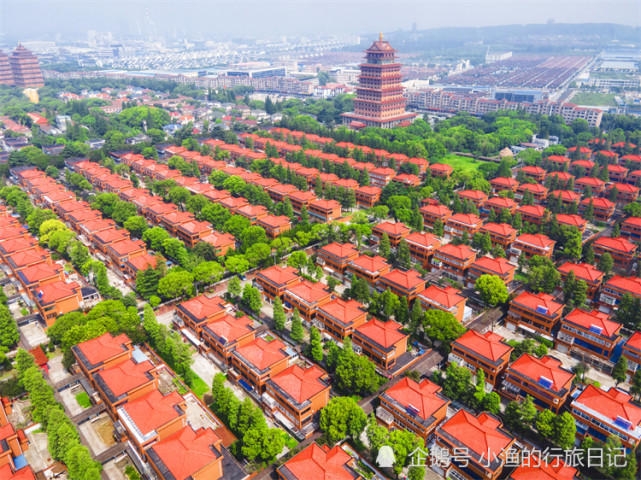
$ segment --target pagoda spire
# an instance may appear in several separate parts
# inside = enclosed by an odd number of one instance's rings
[[[382,43],[383,39],[383,32],[380,32],[379,35],[379,41],[381,41]]]

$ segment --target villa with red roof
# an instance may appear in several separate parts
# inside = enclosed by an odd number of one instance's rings
[[[257,221],[257,225],[263,228],[266,233],[268,238],[274,239],[283,233],[288,232],[291,228],[291,223],[290,218],[284,215],[277,216],[273,215],[268,215],[263,217]]]
[[[383,188],[389,183],[396,174],[396,173],[392,168],[384,167],[377,167],[369,172],[371,185],[376,187]]]
[[[597,310],[587,311],[577,308],[567,315],[561,322],[561,328],[557,335],[555,349],[563,353],[571,351],[576,354],[572,356],[582,356],[590,359],[589,363],[605,370],[609,373],[612,366],[608,362],[613,353],[615,348],[621,340],[620,330],[622,325],[611,320],[608,314]]]
[[[434,254],[431,261],[433,269],[442,270],[444,273],[457,279],[466,275],[469,268],[476,259],[476,252],[466,245],[455,245],[448,243],[438,248]]]
[[[551,458],[549,463],[541,459],[536,455],[531,455],[522,460],[521,464],[511,473],[507,480],[576,480],[577,476],[577,469],[567,465],[558,457]]]
[[[464,238],[465,234],[467,234],[467,238],[471,240],[475,234],[480,230],[483,222],[476,214],[468,214],[458,213],[460,214],[455,214],[448,218],[445,224],[444,231],[445,237],[450,239],[457,238]]]
[[[497,479],[503,471],[508,451],[512,449],[515,439],[502,428],[502,422],[495,416],[484,412],[475,417],[463,408],[443,423],[436,432],[436,446],[448,450],[452,458],[459,452],[465,451],[465,462],[452,461],[446,466],[438,466],[432,467],[436,472],[446,478],[476,479],[493,480]]]
[[[125,265],[127,261],[138,256],[143,256],[146,252],[145,243],[140,240],[135,240],[127,238],[127,239],[112,243],[106,247],[106,253],[113,264],[123,271],[125,270]]]
[[[277,296],[282,298],[286,289],[299,283],[302,279],[296,269],[289,266],[283,267],[276,265],[258,272],[255,277],[255,280],[264,295],[273,300]]]
[[[507,287],[513,281],[516,268],[514,264],[510,263],[507,259],[499,257],[495,258],[484,256],[472,263],[468,271],[467,278],[468,287],[471,287],[475,285],[478,278],[483,275],[491,275],[498,276],[505,284]]]
[[[256,332],[253,320],[246,316],[238,318],[226,314],[223,316],[217,316],[203,325],[200,331],[200,339],[202,343],[198,349],[203,353],[212,353],[223,360],[227,364],[233,350],[254,340]]]
[[[448,357],[448,362],[455,363],[460,367],[465,367],[471,370],[473,374],[479,369],[484,372],[487,392],[498,386],[499,381],[508,365],[513,348],[506,343],[503,337],[491,331],[482,334],[474,330],[469,330],[451,343],[451,352]]]
[[[329,334],[339,341],[343,341],[347,336],[351,336],[353,330],[363,324],[367,321],[367,311],[360,302],[353,300],[345,300],[337,298],[317,308],[316,319],[322,326],[321,330]]]
[[[595,177],[584,177],[576,179],[574,187],[574,191],[579,194],[585,194],[590,190],[594,196],[599,196],[603,194],[605,190],[605,182]]]
[[[235,209],[233,213],[240,215],[246,218],[250,221],[250,225],[254,225],[261,219],[267,216],[269,212],[264,206],[260,205],[255,205],[247,204]]]
[[[298,189],[292,185],[276,184],[272,186],[267,188],[266,190],[269,195],[275,203],[279,203],[284,201],[291,193],[298,191]]]
[[[391,223],[393,222],[384,222],[377,225],[372,228],[372,235],[375,243],[379,243],[384,234],[388,236],[391,248],[396,248],[399,246],[401,239],[406,237],[411,233],[411,229],[401,222]]]
[[[26,238],[13,239],[0,242],[0,255],[5,261],[11,255],[20,252],[28,250],[32,250],[38,247],[38,242],[35,238],[31,236],[27,236]]]
[[[299,438],[306,438],[313,434],[318,414],[328,404],[330,390],[329,377],[326,372],[314,365],[303,368],[296,364],[294,364],[267,380],[265,392],[262,396],[263,405],[267,414],[271,415],[289,428],[294,430]]]
[[[450,286],[443,288],[436,285],[430,285],[417,296],[424,310],[436,309],[451,313],[459,322],[463,322],[465,310],[466,297],[462,296],[460,290]]]
[[[621,235],[627,237],[633,241],[641,241],[641,217],[629,217],[622,222],[620,226]]]
[[[390,289],[392,293],[400,297],[406,297],[409,304],[413,301],[421,291],[425,289],[426,282],[417,271],[413,270],[404,271],[395,269],[379,278],[377,289],[383,291]]]
[[[401,427],[414,433],[426,441],[441,423],[445,420],[450,400],[441,393],[442,388],[428,380],[424,379],[419,383],[407,377],[406,376],[379,396],[380,405],[376,410],[376,418],[384,425],[389,428],[396,428]]]
[[[69,282],[61,281],[50,283],[42,284],[38,287],[32,287],[30,291],[31,298],[32,298],[38,311],[48,327],[52,325],[58,316],[77,310],[81,307],[82,300],[81,287],[77,282],[73,281]]]
[[[407,243],[409,248],[411,257],[415,259],[416,261],[421,263],[424,268],[428,267],[429,263],[435,250],[440,247],[441,243],[439,238],[431,233],[423,232],[413,232],[404,239]]]
[[[576,204],[578,206],[581,199],[581,195],[573,191],[565,190],[556,190],[549,193],[547,202],[549,206],[552,201],[552,197],[558,199],[564,208],[569,208]]]
[[[521,206],[517,208],[516,212],[520,214],[522,219],[522,223],[532,223],[538,225],[540,225],[546,221],[549,213],[544,206],[537,205],[530,206]]]
[[[571,227],[576,227],[582,235],[584,234],[588,223],[584,218],[579,215],[575,214],[562,214],[560,213],[556,215],[557,223],[561,225],[565,225]]]
[[[544,356],[540,359],[532,355],[524,353],[506,369],[505,379],[500,393],[510,400],[518,401],[530,395],[535,406],[540,410],[550,410],[555,413],[559,413],[574,389],[572,383],[575,376],[570,370],[564,368],[559,360],[550,356]]]
[[[418,176],[411,174],[399,174],[393,177],[392,181],[397,182],[405,186],[410,187],[418,187],[420,184],[420,179]]]
[[[217,232],[215,231],[210,234],[205,236],[200,239],[202,241],[208,243],[213,246],[214,250],[216,256],[222,256],[226,254],[228,250],[234,248],[236,243],[236,240],[234,236],[228,233]]]
[[[317,250],[317,263],[322,266],[330,269],[340,274],[344,274],[348,264],[360,255],[359,251],[350,243],[339,243],[335,242],[322,247]]]
[[[149,360],[138,362],[132,357],[114,365],[99,370],[93,374],[93,383],[108,408],[108,412],[112,418],[116,418],[116,409],[127,402],[140,397],[158,388],[158,372]]]
[[[615,203],[605,198],[596,198],[592,197],[590,198],[586,198],[581,201],[579,205],[579,212],[583,214],[590,203],[592,203],[594,212],[594,219],[604,222],[609,222],[614,213],[616,207]]]
[[[264,393],[267,381],[271,378],[289,367],[290,355],[287,350],[287,346],[280,340],[275,337],[267,330],[264,335],[236,348],[231,352],[229,376],[248,391],[255,391],[260,394]]]
[[[621,300],[626,293],[634,297],[641,298],[641,278],[637,277],[627,277],[616,275],[609,280],[603,286],[599,300],[602,307],[609,308],[611,309],[620,303]]]
[[[125,265],[125,272],[130,275],[131,279],[135,279],[138,272],[145,270],[149,268],[156,268],[158,257],[149,253],[144,254],[128,260]]]
[[[308,209],[311,202],[317,198],[313,192],[309,191],[297,191],[289,194],[290,202],[294,211],[300,214],[303,206],[304,206]]]
[[[361,353],[371,359],[380,368],[387,370],[395,366],[397,359],[407,351],[407,343],[409,336],[401,331],[402,325],[394,321],[383,322],[377,319],[373,319],[355,329],[352,335],[352,342],[355,347],[360,347]]]
[[[91,229],[95,229],[100,228],[100,230],[94,232],[89,238],[96,250],[102,253],[106,253],[107,246],[120,241],[126,240],[130,238],[129,232],[127,230],[115,227],[109,228],[104,228],[107,224],[103,221],[98,220],[94,222],[86,222],[81,226],[81,230],[83,233]]]
[[[122,362],[131,357],[133,349],[131,341],[124,333],[114,337],[111,333],[108,332],[98,337],[78,344],[72,347],[71,350],[75,357],[78,365],[84,374],[89,380],[93,380],[92,374],[103,368],[107,368]]]
[[[195,216],[190,212],[175,211],[159,216],[159,226],[164,228],[173,236],[177,235],[177,231],[180,225],[189,222],[195,221]]]
[[[328,303],[332,300],[332,293],[326,288],[325,284],[318,282],[313,283],[306,279],[300,282],[287,287],[284,293],[283,301],[287,309],[297,309],[301,315],[305,320],[310,321],[314,319],[318,308]]]
[[[509,198],[498,197],[493,197],[486,201],[484,205],[480,208],[480,215],[485,218],[485,217],[489,216],[490,212],[493,210],[498,217],[504,210],[508,210],[511,216],[514,214],[518,205],[513,199]]]
[[[487,223],[480,228],[480,233],[489,233],[493,246],[499,245],[503,250],[507,251],[516,238],[519,231],[515,229],[510,225],[506,223]]]
[[[615,182],[624,183],[629,172],[629,169],[617,164],[613,164],[611,165],[607,165],[608,175],[610,181]]]
[[[589,384],[571,403],[571,413],[575,419],[577,430],[577,437],[582,438],[588,436],[600,442],[604,442],[613,434],[619,438],[624,447],[628,450],[637,448],[641,442],[641,408],[631,402],[632,398],[628,393],[613,387],[606,391]]]
[[[604,273],[598,270],[597,268],[590,264],[584,263],[577,264],[570,262],[566,262],[558,268],[562,281],[564,282],[569,272],[573,272],[576,278],[585,281],[588,287],[588,296],[592,298],[600,287],[604,276]]]
[[[203,427],[195,430],[190,424],[149,447],[145,452],[145,457],[160,480],[222,480],[228,472],[223,470],[223,462],[230,459],[230,454],[223,448],[221,439],[212,429]],[[235,462],[231,464],[236,466]]]
[[[166,438],[186,426],[186,400],[176,391],[164,395],[158,390],[154,389],[148,393],[117,408],[118,419],[127,432],[127,437],[135,444],[139,451]]]
[[[382,275],[389,273],[391,267],[383,257],[377,255],[372,257],[365,255],[361,255],[349,263],[347,267],[348,274],[367,280],[371,287],[375,286]]]
[[[545,179],[546,175],[546,170],[540,167],[534,166],[525,166],[518,171],[523,173],[526,177],[534,179],[537,183],[542,184]]]
[[[595,258],[599,259],[604,253],[609,253],[614,261],[615,264],[625,269],[630,265],[637,250],[637,245],[634,244],[622,237],[611,238],[613,237],[600,236],[593,242],[592,246],[595,254]]]
[[[573,153],[578,151],[578,154],[580,158],[589,158],[592,154],[592,150],[585,147],[576,146],[574,147],[568,148],[567,152],[569,153]]]
[[[354,189],[357,204],[363,207],[367,208],[371,208],[379,201],[382,190],[380,187],[372,186],[361,186]]]
[[[433,164],[429,165],[428,170],[430,175],[434,177],[441,178],[449,179],[451,174],[453,173],[453,168],[451,165],[438,163]]]
[[[531,195],[534,204],[540,204],[544,202],[547,198],[548,190],[545,186],[539,183],[533,184],[528,183],[524,183],[518,186],[514,199],[520,202],[528,191]]]
[[[462,202],[469,201],[478,209],[482,208],[484,204],[488,199],[488,195],[484,192],[480,190],[463,190],[456,193]]]
[[[559,155],[551,155],[546,158],[546,162],[550,163],[551,164],[556,168],[562,169],[566,167],[565,166],[569,167],[572,160],[569,158],[565,156]]]
[[[12,408],[10,403],[6,405],[0,405],[0,479],[5,480],[21,479],[19,480],[35,479],[30,467],[26,466],[26,460],[23,452],[29,449],[29,441],[23,429],[16,430],[6,417],[5,408]]]
[[[341,219],[342,212],[340,204],[335,200],[329,200],[318,199],[311,201],[308,210],[310,218],[319,223],[329,223]]]
[[[58,262],[51,265],[43,261],[42,263],[36,264],[23,268],[16,272],[16,277],[22,284],[26,290],[43,286],[51,283],[62,282],[65,280],[63,267]]]
[[[512,259],[516,261],[523,254],[527,260],[536,255],[542,257],[551,258],[554,248],[556,242],[545,235],[541,234],[529,234],[525,233],[517,237],[508,253],[511,255]]]
[[[213,233],[213,227],[209,222],[193,220],[183,223],[177,227],[176,232],[177,237],[185,243],[188,247],[193,248],[202,239]]]
[[[506,318],[506,328],[513,330],[517,328],[533,334],[540,334],[545,338],[549,338],[553,330],[560,321],[563,309],[563,305],[555,301],[554,297],[543,292],[536,294],[525,291],[512,300],[509,305],[508,315]]]
[[[496,195],[502,191],[511,191],[515,193],[520,183],[514,179],[510,177],[498,177],[490,180],[490,184],[492,187],[492,193]]]
[[[628,368],[626,376],[626,381],[629,382],[641,364],[641,332],[637,331],[626,341],[627,342],[623,345],[622,354],[627,360],[628,364]]]
[[[421,207],[419,211],[423,217],[425,227],[433,228],[435,223],[437,220],[441,221],[444,226],[448,218],[452,215],[452,211],[445,205],[438,204],[436,205],[426,205]]]
[[[81,227],[89,222],[96,221],[100,221],[109,222],[110,228],[117,226],[114,221],[109,219],[102,219],[102,215],[100,211],[89,209],[84,210],[78,210],[71,212],[68,216],[68,221],[71,226],[71,228],[79,233],[84,233],[81,231]]]
[[[213,320],[223,317],[226,313],[226,304],[222,297],[217,296],[209,297],[203,294],[193,298],[182,302],[176,307],[175,314],[187,326],[195,332],[197,336],[200,334],[201,330],[205,324]]]
[[[615,200],[618,205],[624,206],[637,200],[639,196],[639,188],[631,184],[623,183],[616,184],[610,183],[606,188],[606,194],[609,198],[613,194],[613,190],[616,189],[616,198]]]
[[[356,460],[338,445],[331,448],[327,446],[319,446],[314,442],[277,469],[278,480],[363,480],[363,478],[356,469]]]

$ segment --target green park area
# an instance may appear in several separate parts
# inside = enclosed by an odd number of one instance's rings
[[[485,162],[480,161],[473,158],[461,156],[453,154],[449,154],[438,161],[438,162],[450,165],[456,169],[460,169],[462,171],[468,171],[470,172],[478,170],[479,166]]]
[[[86,392],[82,392],[78,394],[77,394],[75,398],[80,406],[84,408],[88,408],[92,406],[92,403],[87,393]]]
[[[581,92],[576,94],[571,98],[570,102],[577,105],[598,106],[616,106],[616,103],[614,99],[615,95],[613,94],[609,94],[586,92]]]

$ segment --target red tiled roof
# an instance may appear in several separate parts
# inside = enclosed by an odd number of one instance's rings
[[[260,205],[254,205],[246,204],[236,209],[236,213],[249,217],[252,217],[268,213],[268,210],[264,206]]]
[[[579,185],[579,184],[587,186],[596,187],[602,187],[606,184],[603,181],[597,178],[593,177],[583,177],[576,180],[575,185]]]
[[[627,346],[635,349],[641,351],[641,332],[637,331],[627,340],[626,345]]]
[[[591,197],[593,198],[586,198],[581,201],[581,205],[589,205],[592,201],[593,207],[609,210],[614,208],[615,204],[609,200],[605,198],[597,198]]]
[[[461,409],[441,426],[439,430],[448,434],[457,440],[466,447],[479,455],[492,458],[498,457],[512,442],[512,438],[499,430],[501,423],[496,417],[486,413],[480,413],[477,418],[465,410]]]
[[[629,170],[626,168],[620,165],[608,165],[607,168],[609,173],[621,173],[626,174]]]
[[[296,269],[290,266],[282,267],[278,265],[275,265],[259,272],[259,274],[274,283],[278,285],[284,285],[293,280],[294,279],[301,279]]]
[[[618,193],[624,193],[639,194],[639,188],[629,184],[625,183],[613,183],[607,186],[606,189],[610,193],[615,187]]]
[[[484,200],[488,198],[488,196],[485,192],[478,190],[465,190],[458,192],[458,195],[465,198],[475,200]]]
[[[151,268],[155,268],[157,263],[157,257],[148,253],[144,253],[146,254],[141,255],[129,260],[127,263],[134,267],[136,271],[146,270],[150,266]]]
[[[571,162],[571,159],[567,157],[559,155],[552,155],[547,158],[547,160],[557,163],[567,163]]]
[[[216,334],[217,336],[225,339],[227,344],[233,342],[254,330],[253,325],[253,320],[245,316],[237,318],[227,314],[222,317],[211,321],[206,324],[205,328]]]
[[[578,148],[580,153],[590,154],[593,151],[585,147],[576,147],[577,146],[569,148],[568,148],[567,152],[573,152],[577,150],[577,148]]]
[[[512,208],[517,206],[517,203],[513,199],[507,198],[497,197],[493,197],[486,202],[484,206],[493,206],[504,209],[505,208]]]
[[[538,217],[543,217],[545,213],[546,209],[542,206],[533,205],[531,206],[521,206],[517,208],[517,212],[522,213],[520,214],[525,214]]]
[[[552,172],[548,175],[551,176],[556,176],[559,181],[566,182],[570,180],[570,179],[575,177],[567,172]]]
[[[371,169],[370,175],[382,177],[392,176],[396,173],[393,169],[386,167],[379,167],[372,170]]]
[[[420,208],[420,212],[423,213],[430,214],[438,216],[449,216],[453,212],[449,208],[444,205],[439,204],[437,205],[426,205]]]
[[[403,379],[388,389],[385,393],[405,407],[411,407],[416,410],[419,418],[427,419],[444,406],[448,404],[449,400],[437,394],[443,389],[425,378],[419,383],[405,376]]]
[[[96,365],[101,364],[110,359],[127,351],[127,345],[131,344],[131,341],[124,333],[114,337],[111,333],[107,332],[99,337],[80,343],[77,347],[92,365]]]
[[[503,337],[493,332],[489,331],[484,334],[482,334],[474,330],[468,330],[466,333],[454,341],[455,344],[458,344],[480,355],[493,361],[496,361],[512,350],[512,347],[505,343]]]
[[[595,240],[594,245],[597,245],[606,249],[614,250],[627,253],[632,253],[636,250],[637,246],[624,238],[620,237],[613,238],[611,237],[600,237]]]
[[[218,232],[214,232],[200,239],[203,241],[209,243],[215,247],[221,247],[227,245],[234,245],[236,240],[234,236],[230,234]]]
[[[620,390],[612,387],[607,391],[602,390],[592,385],[588,385],[582,393],[574,400],[573,404],[578,403],[593,410],[610,419],[614,422],[618,417],[627,420],[631,423],[632,429],[636,429],[641,423],[641,408],[631,403],[631,396]]]
[[[24,467],[14,473],[11,471],[11,467],[8,463],[0,467],[0,478],[4,480],[36,480],[34,474],[30,466]],[[352,477],[349,477],[349,480],[352,480]]]
[[[313,443],[285,463],[281,468],[290,471],[295,480],[353,480],[354,476],[351,472],[347,465],[353,458],[338,445],[330,449],[327,447],[321,447]]]
[[[425,284],[425,281],[417,271],[413,270],[404,271],[397,269],[395,269],[382,276],[382,279],[384,279],[388,282],[398,285],[403,288],[410,289],[414,288],[419,285]]]
[[[19,276],[24,278],[27,284],[29,284],[60,275],[63,269],[59,264],[55,263],[52,265],[45,263],[38,264],[27,267],[19,271]]]
[[[285,344],[275,337],[270,342],[266,341],[264,337],[260,337],[236,349],[235,353],[239,355],[253,366],[262,371],[272,366],[288,356],[283,350],[286,348]]]
[[[542,307],[547,309],[548,314],[553,315],[557,313],[563,308],[562,304],[555,301],[554,297],[548,294],[541,292],[536,295],[526,291],[517,296],[512,302],[519,304],[533,310],[537,310],[538,307]]]
[[[516,242],[532,245],[539,248],[544,248],[553,246],[556,243],[548,237],[542,234],[523,234],[516,238]]]
[[[131,358],[124,361],[96,373],[95,375],[101,377],[105,384],[111,391],[115,397],[125,394],[151,381],[146,374],[155,368],[150,361],[146,360],[137,364]]]
[[[294,364],[278,374],[272,377],[271,381],[281,388],[299,404],[306,402],[319,393],[330,386],[320,380],[327,374],[315,365],[305,369],[296,364]]]
[[[35,363],[37,366],[41,367],[47,364],[48,362],[48,358],[40,346],[36,347],[28,352],[34,357]]]
[[[362,269],[371,272],[378,272],[385,268],[389,266],[389,265],[383,257],[377,255],[372,257],[365,255],[361,255],[351,262],[360,269]]]
[[[497,178],[493,179],[489,182],[493,185],[498,186],[514,187],[518,185],[518,183],[515,179],[508,177],[499,177]]]
[[[313,206],[321,210],[329,211],[333,210],[340,209],[340,204],[335,200],[329,200],[317,199],[310,202],[310,206]]]
[[[350,243],[346,243],[342,244],[335,242],[322,247],[320,250],[326,252],[331,255],[335,256],[339,258],[345,258],[355,253],[358,253],[358,250]]]
[[[221,297],[216,296],[210,298],[203,294],[179,304],[180,308],[185,310],[196,319],[203,320],[220,312],[225,310],[224,306],[225,302]]]
[[[424,232],[415,232],[404,238],[406,242],[424,247],[436,246],[440,245],[440,241],[438,237],[430,233]]]
[[[555,391],[559,391],[572,381],[575,376],[573,373],[563,368],[560,361],[552,357],[545,355],[541,359],[529,354],[525,353],[512,363],[508,369],[522,374],[537,382],[543,377],[552,381],[551,390]]]
[[[305,278],[302,282],[287,288],[286,292],[296,296],[311,304],[313,304],[331,295],[331,293],[326,289],[326,285],[320,282],[311,282]]]
[[[386,348],[393,345],[407,337],[408,336],[401,332],[402,325],[394,321],[383,322],[377,319],[373,319],[355,329],[363,335]]]
[[[14,252],[31,248],[36,247],[38,244],[37,240],[33,237],[29,236],[25,238],[15,239],[11,239],[1,242],[1,247],[3,252],[5,256],[7,256]]]
[[[347,301],[340,298],[336,298],[330,302],[318,308],[318,310],[326,313],[330,316],[337,319],[343,323],[348,325],[353,323],[357,319],[367,313],[362,304],[355,300],[349,300]]]
[[[587,224],[587,220],[584,219],[580,216],[575,214],[557,214],[556,217],[558,223],[560,223],[572,226],[576,226],[577,228],[581,228]]]
[[[145,249],[145,244],[140,240],[133,240],[128,238],[111,244],[107,247],[112,250],[119,255],[125,255]]]
[[[114,227],[115,228],[105,229],[94,233],[94,240],[106,244],[108,244],[124,240],[129,238],[129,234],[127,230]],[[98,225],[105,225],[105,223],[101,223]],[[95,223],[91,225],[95,225]]]
[[[562,201],[571,202],[577,202],[581,199],[581,195],[573,191],[565,190],[557,190],[550,192],[549,196],[553,195],[556,197],[560,197]]]
[[[481,227],[482,230],[497,234],[498,235],[509,237],[518,232],[511,225],[504,223],[487,223]]]
[[[637,277],[625,277],[616,275],[605,284],[610,287],[614,287],[619,289],[630,293],[639,297],[641,297],[641,278]]]
[[[621,156],[621,160],[628,161],[637,162],[641,162],[641,155],[629,154],[631,155],[626,155],[622,157]]]
[[[282,227],[286,225],[290,225],[291,223],[289,217],[283,215],[279,216],[271,215],[267,215],[259,220],[259,223],[267,226],[271,228],[277,228]]]
[[[42,305],[47,305],[59,300],[61,300],[75,295],[80,291],[80,286],[76,281],[69,282],[59,281],[38,287],[38,294],[42,294],[38,301]]]
[[[469,226],[474,226],[483,222],[477,215],[473,214],[467,214],[459,213],[451,216],[447,221],[450,222],[454,222],[462,224]]]
[[[195,431],[192,426],[188,425],[175,433],[155,444],[151,448],[165,465],[176,480],[186,480],[219,458],[220,454],[213,451],[217,448],[212,446],[220,444],[220,437],[210,428],[201,428]]]
[[[552,459],[550,464],[535,455],[531,455],[528,462],[523,461],[510,475],[510,480],[574,480],[577,472],[577,469],[567,465],[559,458]]]
[[[410,228],[405,225],[404,223],[400,222],[393,223],[391,222],[384,222],[375,226],[374,229],[380,230],[381,232],[386,233],[390,235],[400,235],[405,234],[410,232]]]
[[[570,271],[574,272],[575,276],[580,279],[590,282],[595,282],[603,277],[604,273],[595,268],[593,265],[585,263],[576,264],[571,262],[566,262],[558,268],[559,272],[568,274]]]
[[[479,258],[471,265],[493,272],[495,272],[500,275],[508,274],[510,272],[516,269],[516,266],[511,263],[505,258],[492,258],[488,256],[483,257]]]
[[[176,390],[164,396],[159,390],[153,390],[139,398],[129,402],[122,407],[128,416],[142,434],[146,435],[159,428],[167,424],[171,421],[180,416],[179,412],[173,407],[185,401],[183,398]]]
[[[443,288],[436,285],[431,285],[418,295],[432,301],[448,309],[457,305],[461,302],[465,301],[465,297],[461,296],[461,291],[455,288],[450,286]]]
[[[188,221],[179,225],[178,229],[187,233],[188,234],[201,234],[204,232],[208,232],[212,231],[212,227],[210,223],[202,221],[192,220],[194,221]]]
[[[545,174],[546,172],[543,168],[535,166],[526,166],[520,169],[520,170],[526,173],[532,174],[536,175]]]
[[[453,168],[451,165],[438,163],[434,163],[434,164],[429,165],[429,171],[433,170],[443,172],[453,172]]]
[[[439,253],[454,258],[464,260],[471,258],[473,258],[476,254],[471,248],[465,245],[460,245],[456,246],[451,243],[448,243],[438,248],[437,251]]]
[[[589,330],[592,326],[596,326],[602,328],[602,334],[607,337],[611,337],[617,334],[621,327],[619,323],[610,320],[610,316],[603,312],[597,310],[593,310],[590,312],[576,308],[566,316],[564,320],[570,321],[583,327]]]

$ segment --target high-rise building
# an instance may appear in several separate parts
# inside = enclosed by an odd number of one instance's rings
[[[404,122],[411,123],[417,114],[405,112],[406,100],[403,95],[402,76],[400,72],[401,64],[396,61],[396,50],[392,48],[388,41],[384,41],[381,33],[378,41],[374,41],[372,45],[365,51],[366,55],[365,63],[360,65],[359,85],[357,89],[357,96],[354,100],[354,112],[343,113],[343,122],[354,128],[371,127],[392,128]]]
[[[13,79],[15,86],[24,88],[31,87],[43,87],[44,83],[43,76],[36,56],[22,45],[19,45],[12,53],[10,59],[10,63],[13,74]]]
[[[0,50],[0,84],[9,85],[13,85],[13,76],[10,63],[9,58],[4,52]]]

